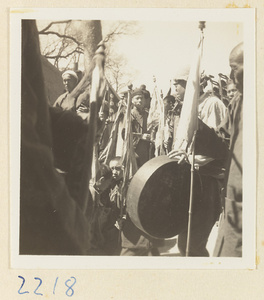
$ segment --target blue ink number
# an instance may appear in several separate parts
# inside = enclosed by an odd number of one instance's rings
[[[21,292],[22,287],[23,288],[25,281],[25,280],[22,276],[18,276],[18,278],[22,279],[22,283],[18,291],[18,294],[22,294],[20,295],[25,294],[30,292],[28,291]]]
[[[55,295],[55,289],[57,284],[58,278],[57,276],[56,278],[53,290],[53,294]]]
[[[66,294],[68,297],[72,297],[74,294],[73,286],[76,284],[76,278],[72,276],[71,278],[67,280],[66,279],[65,284],[68,289],[66,290]],[[23,295],[23,294],[27,294],[30,292],[28,291],[22,291],[23,286],[24,288],[25,281],[24,277],[20,276],[17,277],[23,280],[20,287],[18,291],[18,294]],[[35,294],[39,296],[43,296],[43,294],[39,292],[37,292],[39,288],[42,284],[42,279],[37,277],[34,277],[34,279],[39,281],[39,283],[37,287],[34,292]],[[53,294],[55,295],[55,291],[59,277],[57,277],[54,284],[53,290]]]
[[[34,292],[36,295],[43,296],[43,294],[41,293],[37,293],[38,288],[39,288],[42,283],[42,280],[40,278],[36,277],[33,279],[38,280],[39,280],[39,284],[35,290]]]
[[[74,277],[72,277],[66,281],[65,284],[68,288],[66,292],[66,295],[69,297],[73,296],[74,292],[73,288],[71,288],[75,285],[76,281],[76,278]],[[73,283],[71,285],[67,285],[69,284],[67,283],[72,281],[70,280],[73,279]]]

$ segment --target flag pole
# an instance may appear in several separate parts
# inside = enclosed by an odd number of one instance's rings
[[[192,141],[193,148],[192,153],[191,172],[190,191],[189,209],[188,214],[188,227],[187,236],[186,253],[186,257],[188,257],[190,253],[190,249],[191,233],[192,218],[193,208],[193,197],[194,179],[194,174],[195,150],[195,144],[196,132],[198,131],[194,131],[194,133]]]
[[[129,180],[130,175],[131,165],[129,162],[130,157],[129,152],[131,145],[131,113],[132,98],[131,93],[132,92],[128,91],[127,105],[126,114],[126,127],[124,140],[121,159],[122,159],[122,164],[125,168],[123,175],[123,178],[121,188],[121,201],[120,206],[121,204],[119,217],[120,219],[120,223],[118,239],[118,243],[121,247],[122,240],[121,242],[121,235],[123,230],[122,225],[122,220],[126,211],[126,201],[125,196],[127,192],[127,188]]]
[[[191,146],[192,144],[192,153],[191,172],[190,191],[189,207],[188,216],[188,225],[187,234],[186,253],[186,257],[190,256],[191,235],[192,218],[193,208],[193,199],[194,179],[194,173],[195,167],[194,169],[195,157],[195,144],[196,134],[197,130],[195,130],[193,136]],[[205,27],[205,21],[200,21],[199,24],[198,28],[201,30],[201,37],[203,40],[203,30]],[[200,83],[198,86],[200,87]],[[198,119],[197,117],[197,121],[198,123]],[[199,91],[198,94],[199,96]]]

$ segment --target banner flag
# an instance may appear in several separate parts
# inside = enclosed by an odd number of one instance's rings
[[[156,81],[156,79],[154,79],[155,86],[152,94],[151,104],[147,121],[147,129],[148,131],[158,126],[163,110],[163,102],[159,93]]]
[[[156,128],[158,128],[156,133],[155,136],[155,156],[158,156],[166,153],[163,151],[164,131],[164,108],[163,101],[159,92],[156,81],[156,79],[154,76],[154,81],[155,85],[153,90],[151,104],[147,121],[147,127],[148,131],[156,131]]]
[[[132,177],[136,172],[138,168],[137,165],[136,157],[133,145],[133,136],[131,122],[131,104],[132,104],[130,91],[129,93],[128,91],[127,108],[125,118],[125,135],[124,140],[121,160],[124,167],[123,182],[121,188],[121,192],[123,201],[122,208],[125,207],[126,195],[129,182]],[[121,215],[122,213],[122,209],[121,210]]]
[[[203,34],[201,34],[200,41],[198,45],[196,54],[190,70],[186,87],[182,109],[180,119],[177,130],[175,143],[174,146],[174,150],[191,151],[190,147],[192,142],[195,131],[198,129],[198,108],[200,92],[200,77],[201,73],[200,66],[202,57],[203,45]]]

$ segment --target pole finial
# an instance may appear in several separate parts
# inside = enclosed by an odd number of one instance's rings
[[[199,21],[199,26],[198,27],[201,31],[202,32],[204,31],[202,30],[206,27],[205,24],[207,22],[203,21]]]

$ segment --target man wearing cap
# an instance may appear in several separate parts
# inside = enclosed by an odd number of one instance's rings
[[[178,77],[180,78],[175,78],[174,81],[173,85],[174,85],[176,94],[175,92],[176,98],[177,100],[183,102],[184,98],[184,97],[187,81],[188,80],[183,78],[185,77]]]
[[[150,159],[150,135],[147,131],[147,123],[148,113],[146,107],[147,103],[144,94],[143,90],[140,88],[134,90],[131,95],[133,107],[131,111],[132,123],[133,143],[137,157],[138,168],[144,164],[144,163]]]
[[[134,90],[131,94],[133,107],[131,110],[131,125],[133,136],[133,144],[137,158],[138,167],[141,167],[145,162],[149,160],[150,136],[147,132],[147,121],[148,113],[146,109],[146,101],[144,95],[144,93],[141,88]],[[122,220],[123,222],[121,234],[121,243],[122,249],[120,255],[123,256],[146,256],[159,255],[157,248],[153,244],[154,240],[148,236],[135,226],[127,213],[126,219]]]
[[[77,85],[78,83],[78,75],[72,70],[66,70],[62,75],[63,82],[66,92],[58,97],[53,106],[62,108],[64,110],[70,110],[74,111],[84,119],[86,119],[88,116],[89,109],[85,103],[81,103],[77,108],[76,105],[77,99],[71,96],[71,93]]]
[[[66,70],[62,75],[63,82],[66,92],[58,97],[53,106],[56,107],[60,107],[64,110],[69,110],[74,108],[75,104],[75,99],[71,97],[70,98],[70,94],[77,85],[78,81],[78,77],[76,73],[75,72],[71,70]]]
[[[150,109],[150,105],[151,99],[150,92],[146,89],[146,85],[144,84],[143,83],[140,87],[141,91],[142,90],[146,103],[146,109],[150,110],[148,109]]]
[[[176,135],[177,130],[180,118],[182,107],[185,91],[187,83],[188,75],[188,71],[184,70],[182,74],[179,74],[175,76],[173,80],[173,84],[176,92],[171,95],[175,98],[175,102],[172,111],[172,115],[170,129],[171,142],[172,146],[170,150],[173,149],[175,141]],[[164,143],[165,149],[167,146],[167,142],[165,139]]]
[[[189,66],[185,66],[179,68],[173,79],[173,84],[175,88],[175,94],[173,94],[177,100],[183,102],[186,86],[189,74],[190,68]]]

